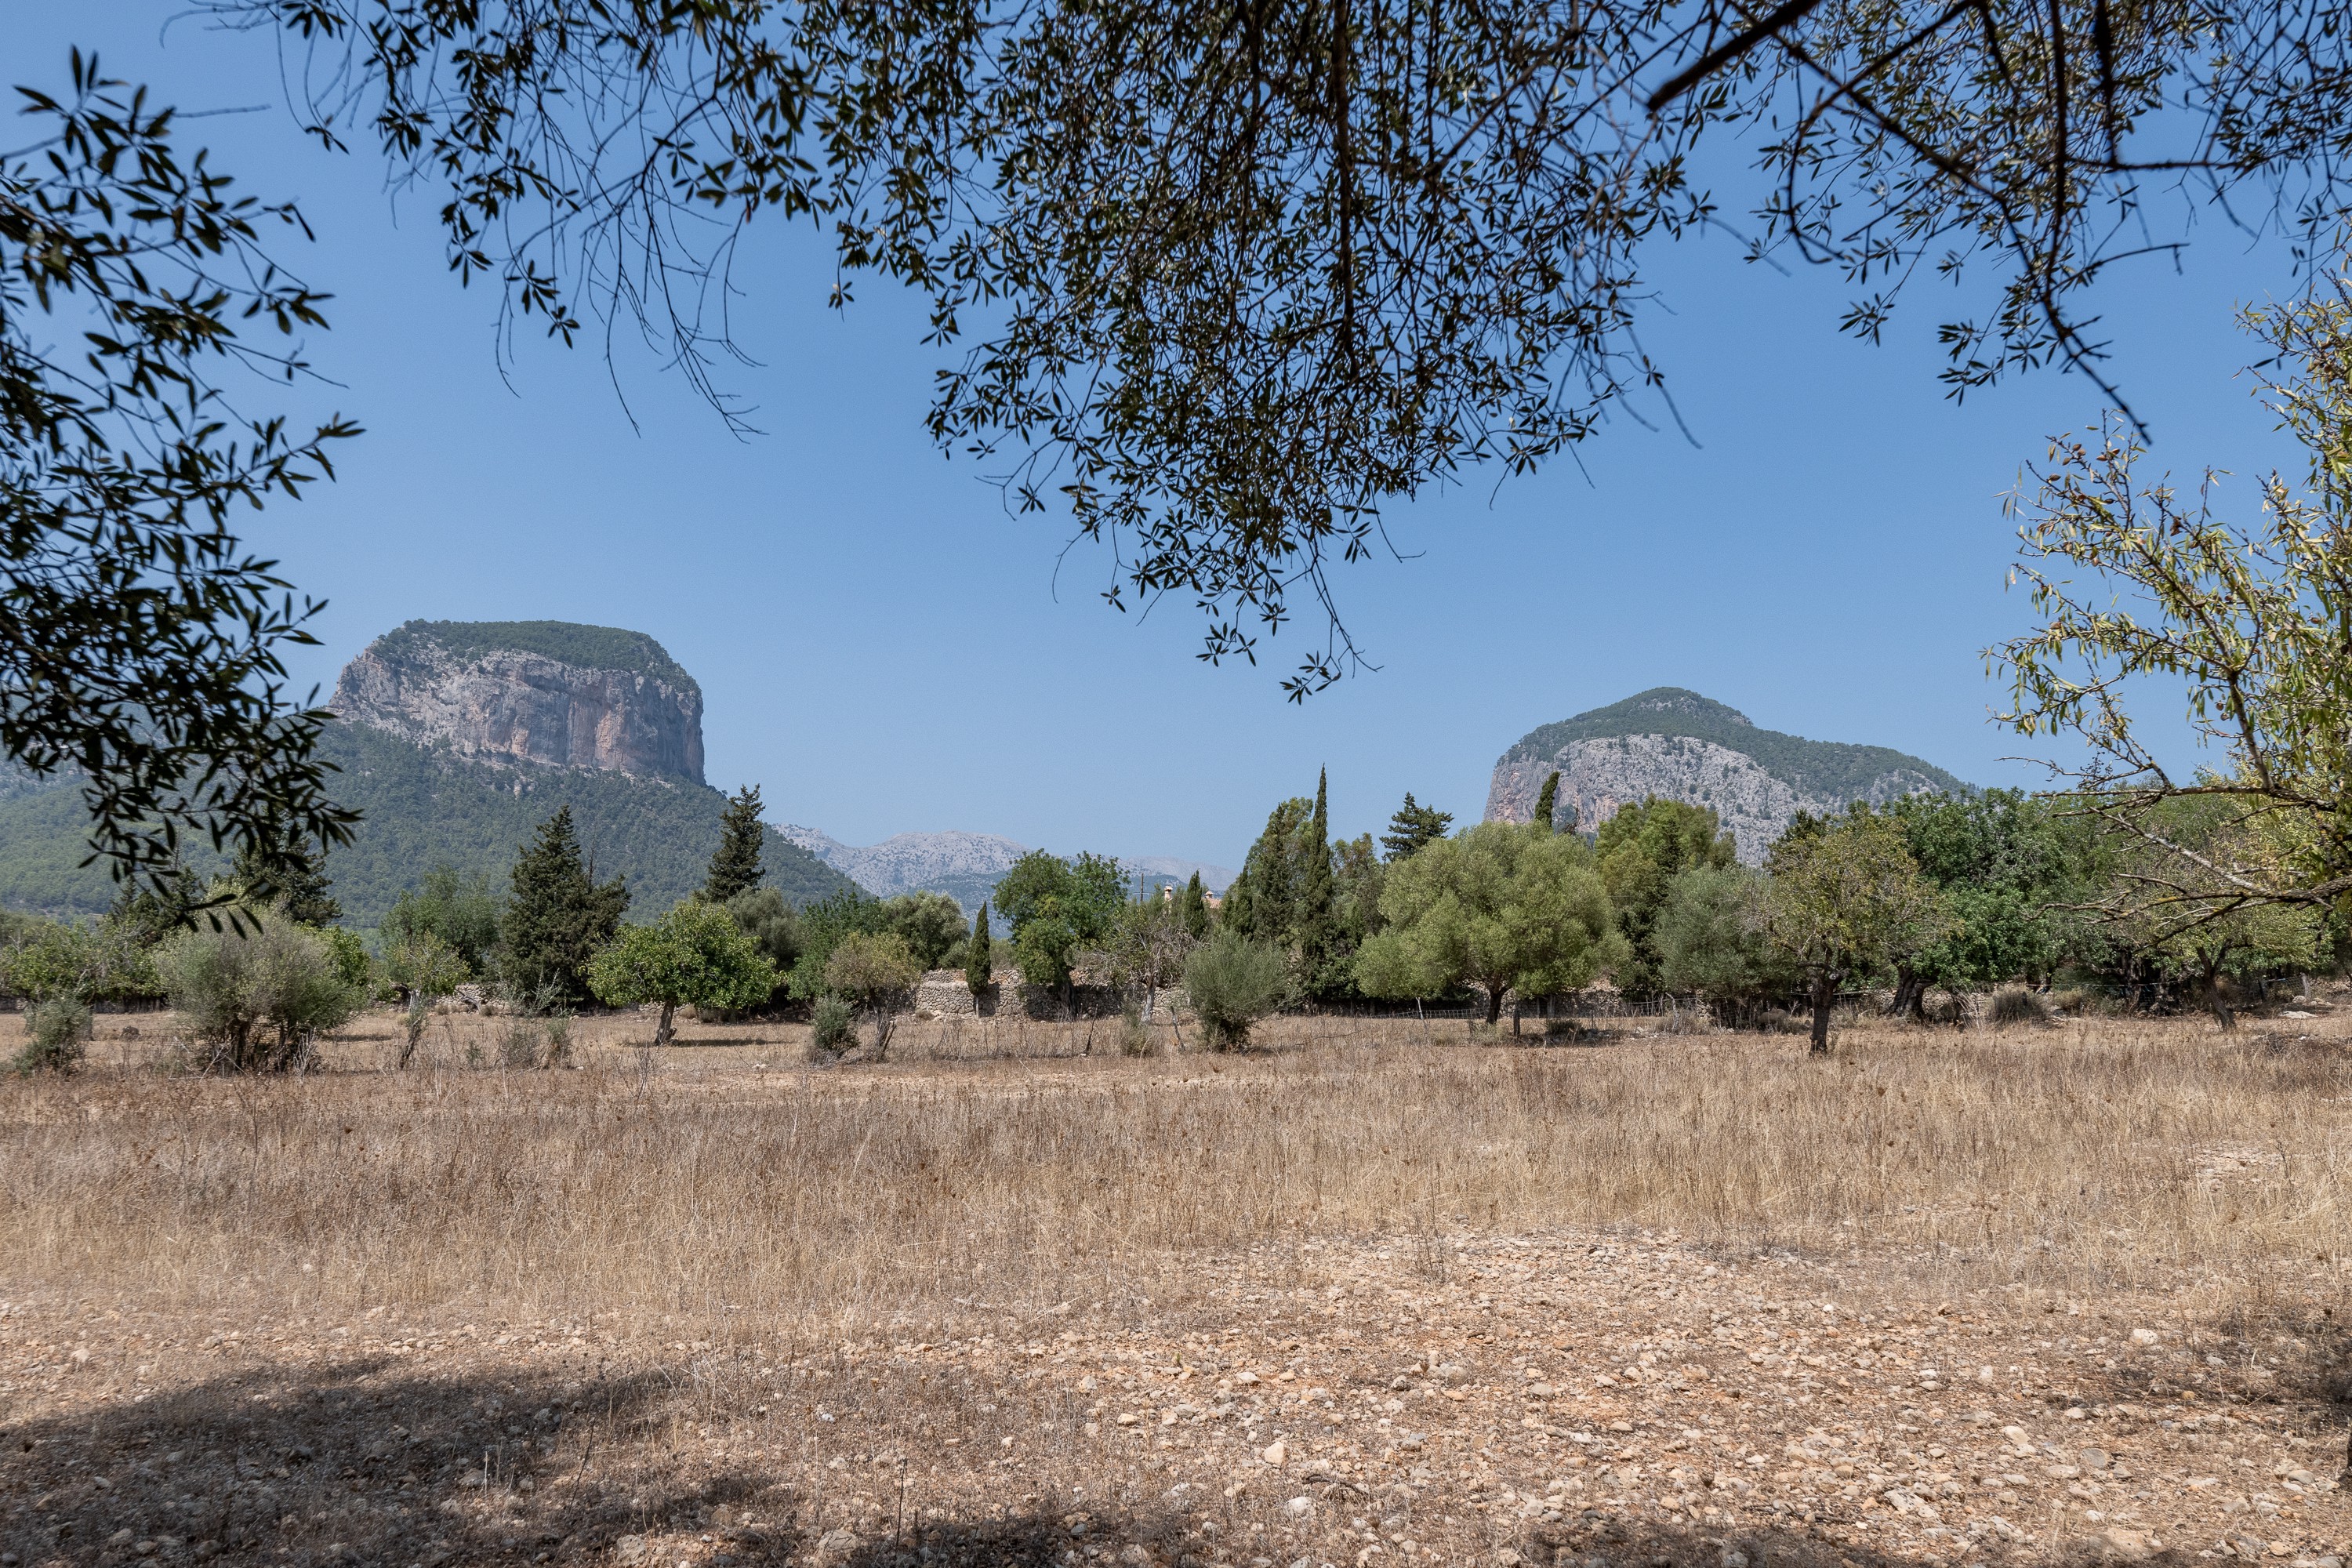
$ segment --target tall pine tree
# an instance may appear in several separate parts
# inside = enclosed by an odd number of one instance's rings
[[[323,872],[323,855],[305,841],[283,849],[274,860],[265,861],[250,846],[240,851],[234,868],[234,878],[252,891],[265,892],[277,903],[288,920],[318,928],[330,926],[341,919],[341,904],[328,893],[333,883]]]
[[[1533,816],[1533,824],[1541,833],[1552,833],[1556,809],[1558,790],[1561,775],[1556,769],[1549,775],[1541,788]]]
[[[1393,815],[1389,831],[1380,839],[1391,862],[1401,861],[1433,841],[1445,837],[1453,818],[1451,814],[1416,804],[1412,794],[1407,792],[1402,806]]]
[[[704,899],[719,904],[759,885],[764,874],[761,863],[764,831],[760,820],[761,808],[761,791],[756,784],[741,787],[728,805],[722,817],[720,842],[710,862],[703,892]]]
[[[501,968],[509,984],[521,994],[574,1005],[589,997],[585,972],[592,954],[614,938],[630,900],[622,879],[599,885],[583,855],[568,804],[541,826],[533,843],[520,849],[511,872],[512,895],[503,925]]]
[[[984,900],[975,918],[971,934],[968,942],[965,972],[968,987],[976,997],[987,992],[992,984],[992,940],[988,904]]]

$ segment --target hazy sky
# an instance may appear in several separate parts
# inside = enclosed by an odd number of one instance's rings
[[[1011,517],[981,470],[933,449],[920,427],[932,368],[918,303],[869,279],[845,315],[826,309],[830,255],[810,228],[770,226],[743,260],[738,322],[761,364],[730,374],[765,434],[740,441],[647,354],[624,347],[617,390],[600,351],[521,340],[502,379],[488,296],[446,271],[433,193],[390,194],[378,162],[306,144],[284,106],[270,38],[213,33],[145,0],[67,6],[0,0],[5,80],[62,90],[71,43],[187,110],[263,109],[205,121],[202,137],[254,195],[299,198],[319,240],[279,247],[295,269],[336,296],[310,354],[368,434],[342,454],[340,481],[256,517],[246,531],[329,606],[299,673],[323,685],[367,640],[407,618],[561,618],[635,628],[655,635],[703,684],[710,781],[762,784],[772,816],[864,844],[906,829],[973,828],[1059,849],[1182,855],[1235,866],[1273,804],[1328,771],[1336,830],[1377,828],[1406,792],[1475,820],[1496,755],[1528,729],[1662,683],[1692,687],[1779,731],[1901,747],[1979,783],[2032,783],[2017,741],[1985,721],[2002,692],[1986,679],[1981,649],[2024,626],[2029,605],[2003,588],[2013,531],[1998,501],[2051,434],[2096,418],[2095,388],[2046,373],[1954,405],[1935,381],[1938,286],[1920,286],[1885,348],[1839,338],[1840,279],[1744,265],[1727,236],[1654,253],[1663,301],[1643,328],[1693,437],[1625,419],[1535,479],[1485,478],[1388,514],[1389,535],[1411,558],[1340,570],[1336,580],[1358,641],[1380,667],[1297,707],[1279,691],[1313,620],[1265,645],[1262,668],[1202,665],[1191,605],[1168,602],[1142,625],[1101,605],[1110,563],[1049,519]],[[2277,246],[2256,247],[2209,212],[2184,263],[2126,271],[2099,301],[2122,347],[2113,370],[2155,427],[2158,458],[2188,475],[2211,463],[2243,474],[2228,491],[2251,507],[2255,470],[2288,459],[2235,370],[2252,356],[2232,309],[2294,286]]]

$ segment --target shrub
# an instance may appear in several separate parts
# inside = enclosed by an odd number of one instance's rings
[[[186,931],[159,951],[156,963],[172,1003],[185,1017],[196,1044],[205,1048],[204,1066],[232,1070],[282,1070],[307,1065],[316,1036],[347,1022],[363,1000],[362,993],[341,979],[332,955],[315,932],[278,917],[246,916],[246,927]]]
[[[58,996],[31,1004],[26,1012],[28,1040],[13,1062],[20,1074],[42,1070],[70,1071],[81,1062],[92,1025],[91,1008],[71,996]]]
[[[568,1012],[557,1012],[544,1019],[545,1054],[540,1065],[549,1068],[568,1066],[572,1061],[572,1015]]]
[[[384,954],[383,970],[388,982],[408,999],[413,1010],[447,995],[468,978],[468,970],[460,954],[439,936],[428,930],[394,937]]]
[[[845,939],[828,957],[825,974],[829,992],[869,1010],[875,1025],[874,1047],[877,1055],[887,1048],[892,1030],[891,1002],[918,983],[923,971],[920,960],[910,952],[905,940],[894,931],[878,935],[855,932]]]
[[[2000,1027],[2024,1024],[2041,1024],[2049,1021],[2049,1010],[2042,997],[2028,989],[2014,986],[2001,988],[1994,993],[1986,1010],[1987,1021],[1994,1026]]]
[[[1152,1048],[1150,1032],[1143,1019],[1140,1003],[1130,999],[1122,1006],[1119,1038],[1119,1046],[1122,1055],[1132,1058],[1149,1057]]]
[[[1246,1046],[1250,1026],[1287,1001],[1292,990],[1287,966],[1279,952],[1227,931],[1221,931],[1192,952],[1184,969],[1184,984],[1190,1001],[1214,1050],[1239,1049]]]
[[[829,1054],[836,1054],[851,1047],[856,1043],[854,1009],[848,1002],[839,997],[828,995],[818,999],[814,1005],[813,1043],[816,1050]]]

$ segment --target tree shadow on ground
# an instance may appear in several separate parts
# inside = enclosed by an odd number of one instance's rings
[[[402,1376],[392,1359],[370,1359],[306,1373],[299,1382],[265,1369],[68,1415],[30,1419],[0,1426],[0,1468],[7,1478],[0,1550],[22,1565],[199,1562],[388,1565],[604,1560],[621,1537],[709,1520],[714,1510],[760,1499],[780,1521],[793,1517],[791,1497],[758,1470],[724,1470],[693,1479],[646,1461],[658,1447],[637,1439],[669,1385],[660,1377],[577,1378],[560,1375]],[[789,1549],[789,1536],[758,1545]]]

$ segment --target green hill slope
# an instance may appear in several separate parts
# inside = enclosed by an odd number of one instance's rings
[[[330,855],[326,868],[350,926],[374,927],[397,896],[443,863],[468,875],[488,873],[500,892],[516,850],[543,819],[567,802],[600,877],[625,874],[632,891],[631,915],[641,920],[666,909],[700,885],[718,837],[724,795],[706,785],[578,769],[504,768],[461,761],[358,723],[331,725],[320,748],[342,771],[332,790],[336,799],[364,813],[355,842]],[[66,914],[97,912],[110,903],[114,890],[102,868],[80,868],[86,824],[78,789],[68,785],[0,800],[0,906]],[[800,905],[854,886],[848,879],[770,829],[763,861],[769,884]]]

